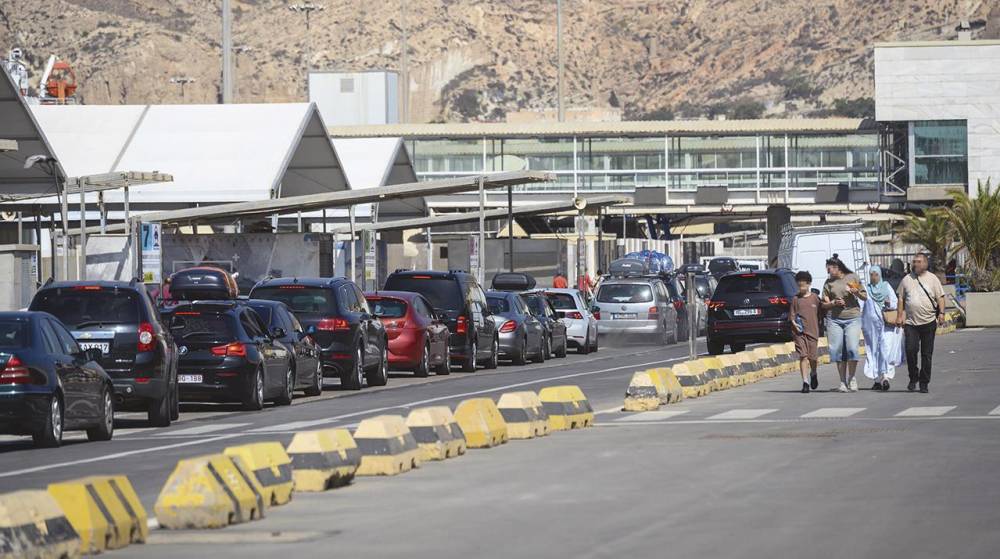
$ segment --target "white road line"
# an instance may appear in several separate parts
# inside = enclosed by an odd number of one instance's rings
[[[756,419],[761,417],[779,411],[776,409],[735,409],[708,417],[709,420],[741,420]]]
[[[922,417],[943,416],[957,407],[955,406],[932,406],[928,407],[911,407],[894,415],[897,417]]]
[[[865,410],[867,408],[821,408],[802,415],[801,418],[841,418],[850,417]]]
[[[703,419],[699,420],[679,420],[632,422],[625,423],[617,422],[600,422],[593,424],[597,427],[616,427],[620,428],[636,426],[667,426],[678,425],[761,424],[774,424],[795,423],[804,424],[810,421],[799,418],[786,418],[784,419],[758,419],[724,420]],[[940,416],[889,417],[877,418],[841,418],[847,421],[878,422],[956,421],[985,420],[1000,421],[1000,416],[949,416]]]
[[[995,416],[1000,416],[1000,406],[998,406],[992,410],[988,415]]]
[[[0,473],[0,478],[16,476],[59,468],[79,465],[83,464],[117,459],[130,456],[156,452],[189,446],[214,442],[228,439],[240,436],[236,434],[228,434],[214,437],[195,440],[186,442],[121,452],[117,453],[71,461],[50,464],[18,470],[8,471]]]
[[[232,430],[252,424],[250,423],[213,423],[209,424],[199,425],[174,431],[166,431],[160,434],[166,436],[191,435],[198,435],[227,430]]]
[[[331,421],[328,419],[321,419],[319,420],[307,420],[273,425],[247,430],[246,433],[265,433],[279,431],[294,431],[328,423]]]
[[[651,411],[639,413],[615,419],[615,421],[620,422],[647,421],[661,421],[682,415],[687,413],[691,410],[660,410],[658,411]]]
[[[594,412],[595,415],[603,415],[615,413],[618,413],[622,411],[622,405],[617,406],[600,410]]]

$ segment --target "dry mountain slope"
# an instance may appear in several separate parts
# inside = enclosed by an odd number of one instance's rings
[[[768,114],[813,114],[838,100],[871,97],[871,45],[877,41],[950,38],[959,19],[986,17],[991,2],[980,0],[564,0],[567,95],[570,106],[620,104],[628,117],[669,116],[670,111],[693,114],[740,99],[766,105]],[[217,102],[220,75],[219,0],[3,0],[0,4],[0,45],[25,47],[36,80],[46,57],[53,52],[73,62],[81,82],[80,94],[87,103]],[[412,120],[502,120],[507,111],[555,106],[555,0],[405,0],[408,8]],[[238,57],[238,100],[275,102],[304,99],[304,54],[311,44],[311,65],[316,68],[361,69],[397,67],[400,53],[399,3],[350,0],[317,0],[327,8],[313,16],[309,43],[302,16],[290,13],[284,0],[233,0],[235,44],[253,47]],[[193,77],[182,100],[180,87],[168,83],[175,74]]]

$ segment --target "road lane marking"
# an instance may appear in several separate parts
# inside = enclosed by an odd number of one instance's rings
[[[294,431],[311,427],[329,422],[328,418],[319,420],[306,420],[273,425],[247,430],[246,433],[264,433],[278,431]]]
[[[943,416],[957,407],[955,406],[932,406],[928,407],[911,407],[894,415],[897,417],[922,417]]]
[[[615,419],[615,421],[622,422],[645,421],[660,421],[682,415],[687,413],[691,410],[660,410],[658,411],[653,411],[643,412]]]
[[[218,423],[214,424],[208,424],[195,426],[174,431],[166,431],[158,435],[167,436],[190,435],[199,435],[226,430],[232,430],[252,424],[250,423]]]
[[[677,420],[630,422],[598,422],[593,426],[602,427],[661,426],[668,425],[754,424],[815,423],[801,418],[765,419],[715,420],[711,419]],[[846,421],[879,422],[897,422],[952,421],[987,420],[1000,421],[1000,415],[996,416],[985,415],[979,416],[949,416],[923,416],[901,417],[863,418],[841,418]]]
[[[992,410],[988,415],[995,416],[1000,416],[1000,406],[998,406]]]
[[[776,409],[734,409],[708,417],[709,420],[743,420],[756,419],[761,417],[779,411]]]
[[[157,452],[195,445],[210,443],[237,437],[239,434],[227,434],[218,436],[191,441],[116,453],[71,461],[56,463],[10,471],[0,473],[0,478],[16,476],[48,470],[122,458],[135,455]]]
[[[841,418],[850,417],[865,410],[867,408],[821,408],[800,416],[803,418]]]

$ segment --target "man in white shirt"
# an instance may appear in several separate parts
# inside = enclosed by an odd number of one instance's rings
[[[943,288],[937,276],[928,271],[928,257],[924,254],[916,254],[913,260],[911,273],[906,275],[901,282],[898,291],[899,303],[896,320],[896,326],[904,326],[905,342],[905,351],[909,375],[908,390],[915,391],[919,385],[920,393],[928,393],[931,374],[932,356],[937,326],[944,321],[945,302]],[[918,364],[918,352],[921,358]]]

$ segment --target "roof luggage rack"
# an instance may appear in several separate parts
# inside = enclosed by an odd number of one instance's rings
[[[535,288],[537,283],[534,277],[527,273],[507,272],[496,273],[491,282],[491,289],[497,291],[527,291]]]

